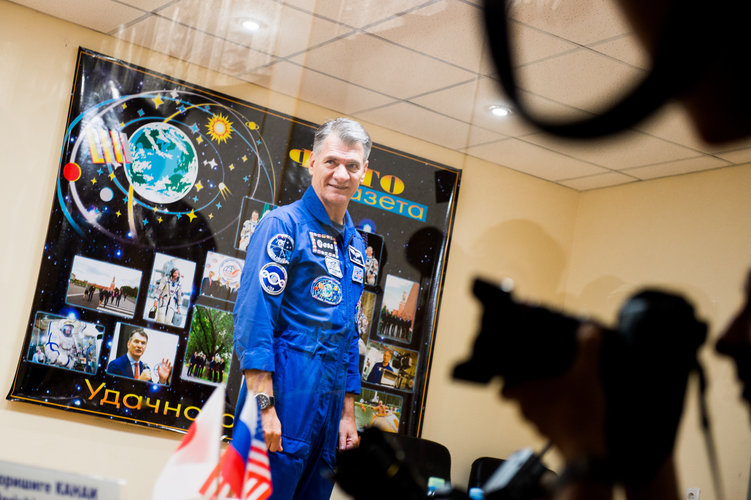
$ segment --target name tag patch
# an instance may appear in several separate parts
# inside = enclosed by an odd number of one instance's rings
[[[348,250],[349,256],[350,261],[359,266],[364,267],[365,263],[362,252],[356,248],[349,244]]]
[[[260,284],[265,292],[271,295],[280,295],[285,288],[287,281],[287,273],[284,267],[275,263],[268,263],[262,267],[259,273]]]
[[[342,278],[343,274],[341,270],[340,262],[339,260],[329,256],[325,256],[325,263],[329,274],[338,278]]]
[[[352,274],[352,278],[353,282],[354,282],[362,284],[363,283],[364,275],[364,269],[358,266],[354,266],[353,269]]]
[[[337,305],[341,302],[343,294],[341,286],[337,280],[327,276],[321,276],[316,279],[311,286],[311,295],[318,301],[331,305]]]
[[[282,264],[288,264],[295,246],[293,238],[289,235],[281,233],[274,236],[267,244],[267,252],[270,258],[275,262]]]
[[[333,257],[338,259],[338,249],[335,238],[333,236],[326,234],[322,234],[310,232],[309,234],[311,239],[311,249],[314,254]]]

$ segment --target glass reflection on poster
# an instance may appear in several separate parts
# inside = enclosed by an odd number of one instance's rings
[[[362,372],[366,351],[366,344],[368,340],[371,325],[374,313],[377,295],[374,292],[364,291],[361,296],[357,312],[357,324],[359,339],[359,368]]]
[[[204,269],[200,292],[201,295],[229,302],[235,302],[240,284],[240,280],[244,263],[242,259],[210,251],[206,254],[206,263]]]
[[[230,377],[226,362],[227,343],[215,339],[208,347],[193,345],[197,338],[192,314],[220,310],[229,319],[244,262],[244,249],[255,225],[271,207],[291,204],[301,197],[312,182],[306,164],[318,125],[157,71],[81,48],[78,53],[59,159],[43,253],[14,379],[7,398],[148,426],[184,432],[192,423],[191,415],[169,409],[202,407],[217,380],[228,383],[228,412],[232,411],[241,374]],[[365,286],[362,317],[352,318],[362,332],[363,371],[371,337],[412,346],[418,353],[394,350],[390,366],[405,354],[411,366],[398,368],[399,378],[365,385],[404,391],[399,432],[420,435],[429,370],[427,362],[413,368],[433,347],[461,172],[457,169],[375,143],[370,153],[368,171],[349,204],[348,212],[373,251]],[[50,323],[65,317],[81,322],[74,332],[84,332],[88,323],[105,337],[98,357],[102,364],[94,374],[80,361],[63,374],[36,350]],[[141,327],[149,339],[141,339],[144,360],[153,381],[159,368],[175,363],[169,386],[140,383],[133,376],[107,374],[107,358],[113,362],[128,352],[126,333]],[[216,362],[212,377],[190,360],[198,352]],[[421,286],[414,301],[409,290],[403,307],[400,280]],[[161,312],[158,291],[162,282],[176,300],[165,299]],[[149,397],[154,406],[138,408],[136,402]],[[226,360],[224,373],[216,369],[218,359]],[[113,404],[115,394],[132,406]],[[419,248],[418,261],[404,250]],[[44,148],[59,138],[43,137]],[[48,315],[41,326],[37,314]],[[56,336],[63,325],[52,325]]]
[[[362,388],[359,400],[355,404],[355,418],[358,431],[361,431],[369,427],[375,427],[385,432],[397,433],[399,429],[399,425],[402,411],[403,398],[401,396],[366,388]]]
[[[70,305],[93,310],[103,313],[131,318],[134,314],[142,274],[141,271],[85,257],[81,255],[76,255],[73,260],[66,297],[66,302]]]
[[[365,264],[365,285],[372,286],[377,286],[379,279],[379,272],[381,268],[381,261],[383,250],[383,236],[362,230],[359,231],[366,243]]]
[[[47,313],[37,312],[34,322],[32,336],[26,360],[36,363],[92,374],[97,372],[99,355],[104,331],[104,326]]]
[[[216,385],[226,382],[232,357],[234,324],[231,312],[199,305],[194,306],[186,352],[181,374],[182,379],[191,381]]]
[[[386,278],[384,294],[379,319],[378,332],[379,336],[393,339],[400,342],[410,343],[412,339],[413,329],[419,289],[418,283],[389,274]]]
[[[190,305],[196,265],[194,262],[160,253],[156,253],[155,256],[143,318],[158,323],[183,328],[186,322],[187,311]]]
[[[175,359],[179,336],[156,330],[118,322],[116,326],[111,345],[111,350],[106,369],[107,374],[155,384],[167,385],[171,384],[173,366]]]
[[[362,380],[371,384],[376,384],[396,389],[412,392],[414,388],[414,380],[418,362],[418,352],[379,342],[372,341],[367,343],[364,366],[362,372]]]
[[[242,206],[241,215],[239,219],[238,224],[235,247],[239,250],[246,251],[251,237],[258,223],[265,215],[277,206],[248,197],[244,197]]]

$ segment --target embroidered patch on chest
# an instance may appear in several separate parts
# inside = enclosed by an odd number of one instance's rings
[[[287,273],[284,267],[275,263],[268,263],[262,267],[259,273],[260,284],[265,292],[271,295],[280,295],[285,288],[287,281]]]
[[[363,284],[364,276],[364,271],[362,267],[357,266],[353,266],[352,275],[352,281],[358,283]]]
[[[337,259],[330,256],[325,256],[325,263],[329,274],[338,278],[342,278],[343,274],[341,268],[340,261]]]
[[[327,276],[321,276],[316,279],[311,286],[311,295],[318,301],[331,305],[338,305],[342,300],[343,294],[341,286],[337,280]]]
[[[274,236],[267,244],[267,252],[270,258],[275,262],[282,264],[288,264],[295,246],[293,238],[289,235],[281,233]]]
[[[364,267],[365,263],[362,252],[350,244],[348,247],[349,259],[352,262],[357,265]]]
[[[310,232],[309,234],[311,239],[311,251],[315,254],[326,256],[330,256],[338,259],[338,249],[335,238],[333,236],[326,234],[322,234]]]

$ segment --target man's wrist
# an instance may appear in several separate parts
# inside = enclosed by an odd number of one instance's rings
[[[274,396],[263,393],[257,393],[255,396],[256,401],[260,409],[261,410],[265,410],[274,407],[276,401]]]

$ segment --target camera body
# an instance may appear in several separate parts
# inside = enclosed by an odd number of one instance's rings
[[[672,450],[681,414],[688,377],[691,371],[698,369],[697,352],[706,338],[707,325],[696,318],[693,307],[683,297],[660,290],[646,289],[630,297],[621,308],[616,326],[604,329],[599,371],[606,398],[606,439],[609,465],[614,479],[636,483],[648,481]],[[560,376],[572,365],[577,354],[577,330],[584,320],[548,308],[515,301],[510,290],[479,279],[474,282],[473,292],[483,305],[481,324],[470,359],[455,367],[454,378],[486,384],[497,375],[507,384]]]

